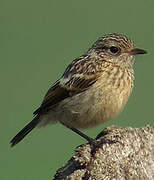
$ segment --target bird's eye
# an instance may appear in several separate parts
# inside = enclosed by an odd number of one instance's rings
[[[117,54],[119,52],[119,48],[114,46],[111,46],[109,49],[112,54]]]

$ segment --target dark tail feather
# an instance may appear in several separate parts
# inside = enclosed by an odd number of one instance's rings
[[[35,128],[39,121],[38,122],[38,117],[36,117],[22,129],[10,142],[11,143],[11,147],[15,146],[17,144],[28,134]]]

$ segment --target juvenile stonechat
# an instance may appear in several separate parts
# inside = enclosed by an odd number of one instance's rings
[[[134,43],[126,37],[120,34],[109,34],[98,39],[86,53],[74,60],[72,62],[66,69],[63,75],[51,87],[46,94],[41,105],[34,113],[34,119],[21,130],[11,141],[11,146],[13,146],[20,142],[22,139],[36,127],[59,122],[75,132],[90,142],[94,140],[77,129],[81,129],[93,127],[103,123],[106,121],[111,119],[118,115],[124,107],[132,91],[134,78],[133,65],[135,55],[148,53],[144,50],[136,48]]]

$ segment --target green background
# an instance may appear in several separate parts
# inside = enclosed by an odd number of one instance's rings
[[[59,124],[35,130],[19,144],[15,148],[10,148],[9,141],[22,127],[32,119],[32,112],[39,106],[46,91],[56,80],[63,72],[66,67],[72,60],[85,52],[97,38],[107,33],[117,32],[126,34],[129,37],[137,44],[137,47],[142,48],[148,51],[148,55],[137,56],[135,66],[135,87],[132,95],[127,105],[122,113],[115,119],[96,128],[84,131],[91,137],[95,137],[103,128],[112,124],[123,126],[129,126],[138,127],[147,124],[154,124],[153,115],[153,109],[154,103],[153,99],[154,85],[154,74],[153,70],[154,62],[154,20],[154,0],[144,0],[128,1],[120,0],[112,1],[98,0],[94,1],[90,0],[43,0],[1,0],[0,11],[0,80],[1,84],[0,89],[0,179],[7,180],[42,180],[52,179],[57,169],[63,165],[74,153],[74,148],[79,145],[86,142],[84,140],[69,130]]]

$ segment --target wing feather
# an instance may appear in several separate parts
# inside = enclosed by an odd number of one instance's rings
[[[85,55],[86,56],[81,56],[81,57],[75,60],[69,65],[61,78],[50,88],[45,96],[43,101],[40,107],[34,112],[34,116],[35,115],[45,112],[46,112],[52,108],[66,98],[68,98],[75,95],[80,93],[86,90],[92,86],[97,80],[100,76],[101,74],[101,70],[100,66],[96,68],[95,59],[90,59],[90,57]]]
[[[51,108],[56,104],[66,98],[69,97],[69,91],[68,91],[65,89],[59,86],[59,82],[57,82],[54,87],[51,87],[48,91],[44,98],[44,99],[41,105],[38,109],[33,112],[34,115],[38,114],[42,112],[46,112],[47,111]]]
[[[64,84],[60,82],[63,82],[63,78],[59,81],[53,86],[50,88],[45,96],[43,101],[41,105],[33,114],[35,115],[42,112],[45,112],[51,109],[52,107],[66,98],[73,96],[84,91],[90,87],[90,86],[96,82],[97,78],[93,78],[95,77],[88,79],[83,78],[85,77],[72,77],[71,79]]]

